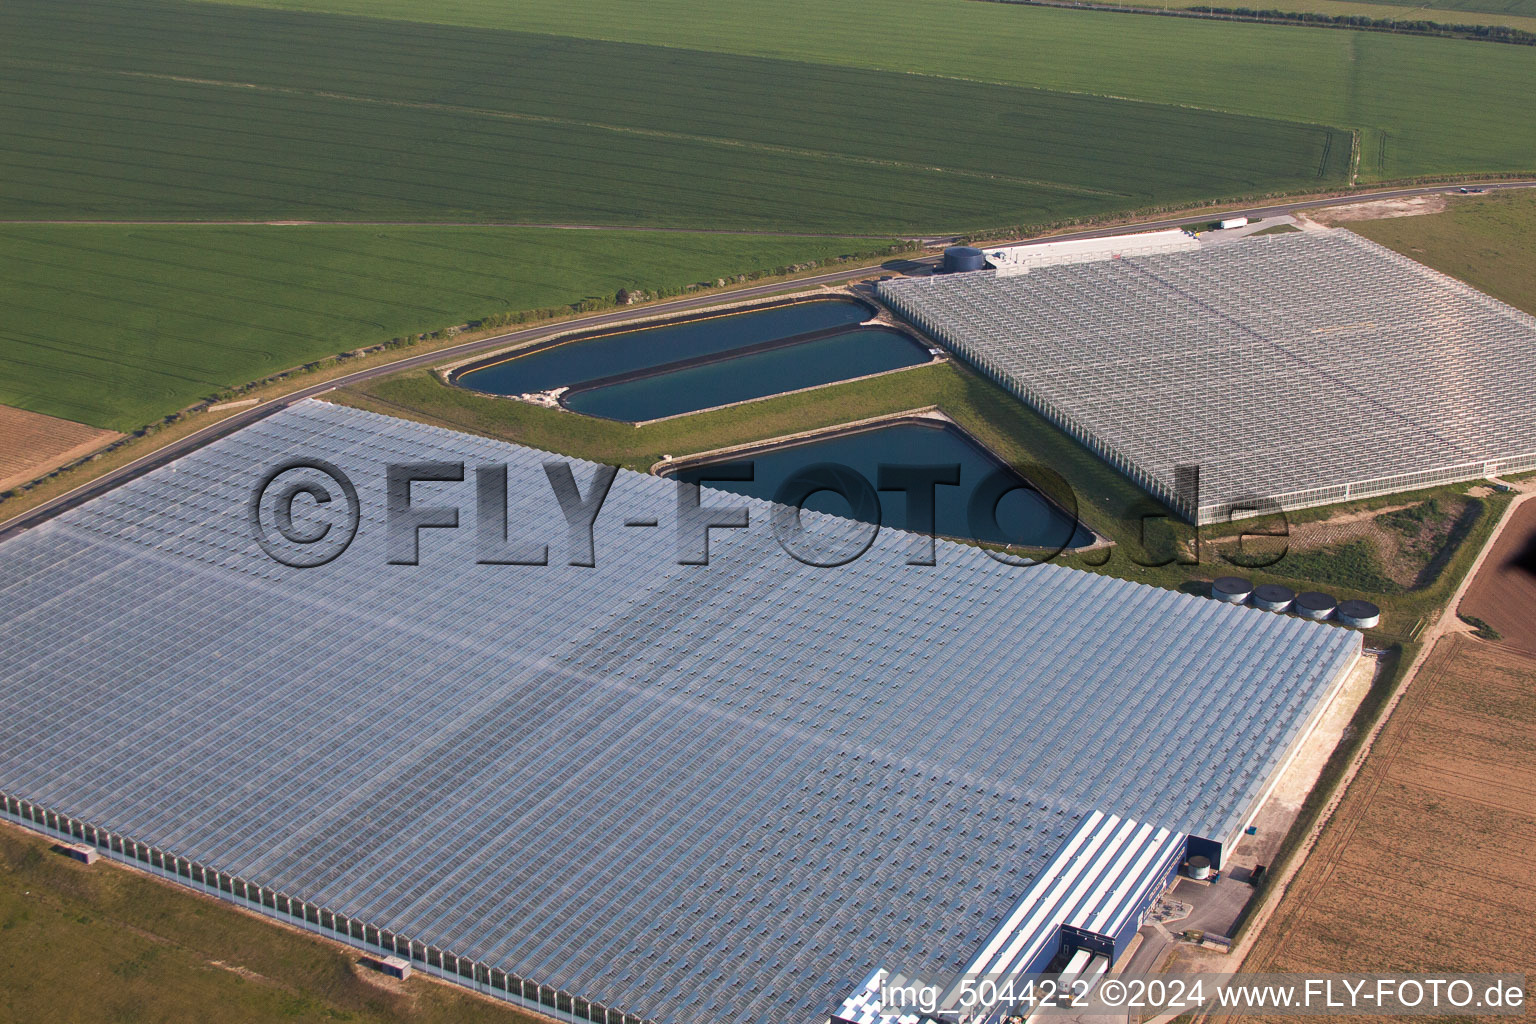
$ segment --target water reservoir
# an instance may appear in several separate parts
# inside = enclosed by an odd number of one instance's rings
[[[753,481],[711,480],[708,467],[691,466],[676,475],[709,487],[771,500],[785,481],[798,471],[819,463],[835,463],[855,470],[875,487],[881,464],[901,466],[958,465],[958,485],[934,487],[936,533],[943,536],[1054,549],[1085,546],[1094,542],[1093,534],[1032,489],[1010,490],[996,505],[996,527],[984,521],[973,536],[968,510],[977,487],[1001,469],[1017,484],[1023,482],[999,458],[955,426],[932,421],[904,420],[857,431],[838,433],[724,458],[713,464],[752,461]],[[879,491],[879,522],[888,527],[908,529],[906,496],[899,491]],[[858,515],[842,495],[821,490],[804,503],[805,509],[874,521]]]
[[[809,333],[856,326],[874,315],[873,307],[851,299],[819,299],[775,305],[741,312],[699,317],[643,328],[564,340],[461,370],[454,375],[454,381],[462,386],[498,395],[532,394],[650,369],[660,365],[695,359]]]
[[[925,346],[904,332],[884,327],[858,327],[792,344],[745,350],[734,350],[677,364],[669,364],[609,383],[578,385],[560,397],[562,404],[575,411],[594,416],[635,423],[816,386],[928,362],[932,358]]]

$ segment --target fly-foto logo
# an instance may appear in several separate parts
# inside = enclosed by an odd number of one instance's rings
[[[550,565],[552,541],[563,540],[563,562],[588,568],[596,564],[595,528],[609,501],[618,469],[550,459],[542,464],[544,480],[532,485],[526,477],[517,485],[547,487],[554,504],[533,502],[551,511],[544,522],[517,522],[509,508],[511,482],[507,465],[438,461],[399,463],[385,466],[383,526],[387,565],[420,565],[424,531],[462,529],[472,533],[474,560],[481,565]],[[905,561],[916,566],[936,564],[937,490],[962,484],[960,464],[881,464],[873,482],[854,467],[824,461],[798,469],[779,484],[762,518],[785,553],[803,564],[821,567],[841,566],[864,556],[880,534],[882,521],[899,523],[906,530]],[[344,471],[323,459],[293,459],[259,475],[247,504],[254,539],[272,560],[294,568],[315,568],[332,562],[347,550],[365,519],[358,488]],[[1002,467],[971,484],[962,529],[946,531],[992,542],[989,554],[1000,561],[1023,566],[1049,561],[1067,549],[1079,529],[1070,492],[1061,525],[1044,537],[1030,537],[1026,554],[1001,550],[999,510],[1008,495],[1022,490],[1048,501],[1028,479]],[[708,565],[711,531],[752,527],[752,509],[719,492],[706,493],[699,479],[672,479],[671,517],[678,565]],[[814,498],[830,491],[851,509],[848,517],[812,521],[804,514]],[[752,461],[711,465],[702,481],[753,481]],[[652,499],[645,515],[623,519],[625,528],[660,528],[663,524]],[[527,509],[531,503],[517,500],[511,507]]]
[[[935,565],[937,534],[975,543],[996,560],[1023,567],[1051,561],[1069,550],[1081,551],[1084,565],[1103,565],[1113,551],[1101,540],[1084,546],[1076,498],[1067,482],[1045,466],[998,467],[976,480],[963,480],[960,464],[879,464],[873,480],[855,468],[830,461],[803,466],[780,481],[762,515],[781,550],[802,564],[819,567],[843,566],[866,555],[886,523],[904,529],[904,559],[908,565]],[[513,485],[507,465],[440,461],[398,462],[384,467],[382,521],[386,565],[419,565],[424,531],[462,530],[472,534],[473,560],[480,565],[541,566],[552,564],[551,543],[564,542],[556,562],[582,567],[596,566],[595,530],[617,478],[618,468],[548,459],[542,463],[543,479],[523,477],[516,486],[548,490],[532,503],[524,492],[509,506]],[[366,519],[357,488],[345,471],[321,458],[295,458],[260,473],[247,502],[253,537],[270,559],[293,568],[317,568],[335,560],[349,548]],[[670,483],[676,493],[670,509],[677,564],[708,565],[711,531],[751,528],[751,508],[716,490],[705,500],[700,482],[752,482],[753,461],[713,464]],[[1159,506],[1130,510],[1130,542],[1115,550],[1139,565],[1200,564],[1200,529],[1189,528],[1189,538],[1160,555],[1148,529],[1155,521],[1164,534],[1173,515]],[[1026,537],[1010,536],[1000,512],[1009,496],[1022,490],[1058,512],[1049,526]],[[1222,560],[1252,569],[1275,563],[1285,554],[1285,518],[1279,514],[1280,527],[1252,535],[1281,545],[1256,552],[1245,549],[1242,536],[1219,552]],[[1198,469],[1180,465],[1177,507],[1198,508]],[[832,493],[849,511],[835,519],[806,517],[815,497]],[[939,523],[938,496],[945,487],[965,496],[954,522]],[[622,519],[625,528],[654,529],[664,526],[653,498],[643,514]],[[512,509],[542,508],[536,522]],[[1255,512],[1272,511],[1255,502]],[[1036,482],[1049,483],[1049,495]]]

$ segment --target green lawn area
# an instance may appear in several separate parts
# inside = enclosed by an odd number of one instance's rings
[[[1452,199],[1450,208],[1442,213],[1347,223],[1348,228],[1429,266],[1460,279],[1505,302],[1536,315],[1536,194],[1522,191]]]
[[[1536,48],[1354,31],[1190,20],[954,0],[783,0],[774,4],[745,4],[722,0],[654,0],[639,18],[624,0],[592,0],[578,5],[552,0],[437,0],[430,11],[433,22],[639,43],[914,73],[1184,105],[1364,129],[1361,172],[1364,179],[1470,171],[1520,171],[1536,168],[1536,119],[1530,118],[1528,97],[1536,93]],[[421,6],[412,0],[239,0],[253,6],[423,20]],[[910,109],[900,93],[892,97],[891,117],[907,116]]]
[[[559,306],[592,297],[611,301],[617,289],[670,290],[723,276],[885,248],[879,240],[477,227],[0,226],[0,403],[126,432],[224,389],[331,354],[506,311]]]
[[[413,978],[403,986],[361,974],[353,967],[358,955],[104,862],[87,868],[49,851],[49,841],[8,825],[0,828],[0,961],[5,971],[4,995],[0,997],[0,1022],[198,1022],[202,1024],[240,1024],[277,1021],[349,1021],[360,1024],[531,1024],[545,1019],[424,979]]]
[[[653,45],[152,0],[127,5],[97,0],[63,6],[40,0],[11,0],[0,13],[0,77],[10,108],[0,127],[0,152],[11,156],[0,184],[0,217],[502,221],[856,233],[955,232],[1205,199],[1339,184],[1348,172],[1350,133],[1294,121],[1079,94]],[[423,63],[422,52],[452,56]]]

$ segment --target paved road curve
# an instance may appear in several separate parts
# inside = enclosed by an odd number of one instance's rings
[[[1285,215],[1307,210],[1385,200],[1440,194],[1456,194],[1461,187],[1474,187],[1490,192],[1512,189],[1536,188],[1536,181],[1521,180],[1449,185],[1444,184],[1357,193],[1323,199],[1316,199],[1226,210],[1214,207],[1197,215],[1185,215],[1159,220],[1125,224],[1052,236],[1038,241],[1056,241],[1072,239],[1102,237],[1134,231],[1143,231],[1211,222],[1220,219],[1247,217],[1251,219]],[[928,239],[935,243],[951,242],[956,236]],[[985,246],[992,247],[1018,243],[990,241]]]
[[[440,364],[509,345],[530,342],[567,332],[618,323],[641,316],[663,315],[761,296],[796,288],[838,283],[870,275],[879,265],[866,265],[796,280],[701,294],[635,309],[624,309],[533,327],[391,361],[308,386],[291,393],[232,414],[16,516],[0,527],[0,542],[124,483],[169,463],[216,440],[302,400],[341,387],[411,369]],[[1459,186],[1441,184],[1269,205],[1222,212],[1214,210],[1160,220],[1092,229],[1051,236],[1050,241],[1091,238],[1205,222],[1221,217],[1258,217],[1275,216],[1310,209],[1371,201],[1455,192]],[[1536,181],[1492,182],[1478,186],[1490,191],[1536,187]],[[915,262],[934,264],[936,257],[926,257]]]

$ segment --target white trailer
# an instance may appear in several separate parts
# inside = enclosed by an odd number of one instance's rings
[[[1229,229],[1245,227],[1250,223],[1249,219],[1245,217],[1240,217],[1236,218],[1224,219],[1219,222],[1219,228],[1224,230]]]

